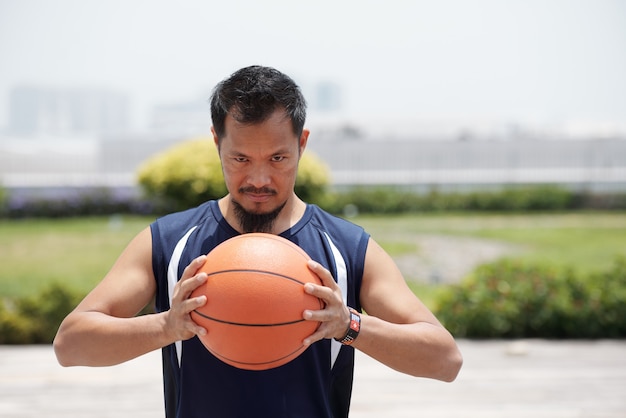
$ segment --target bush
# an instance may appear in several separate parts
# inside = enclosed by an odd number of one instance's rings
[[[573,271],[553,268],[547,265],[533,265],[511,260],[505,260],[479,267],[473,274],[460,284],[449,288],[438,298],[436,314],[455,336],[471,338],[622,338],[626,336],[626,260],[618,259],[610,272],[583,278],[577,276]]]
[[[0,184],[0,216],[4,216],[6,214],[8,201],[8,193],[6,189]]]
[[[147,160],[138,170],[138,182],[150,198],[164,199],[172,203],[177,210],[197,206],[205,201],[223,196],[226,192],[219,157],[212,141],[205,138],[183,142]]]
[[[61,190],[55,195],[42,196],[34,195],[21,195],[17,193],[9,195],[3,208],[0,208],[0,216],[14,219],[39,217],[52,218],[59,218],[81,216],[99,216],[117,214],[150,214],[165,209],[153,203],[125,193],[106,188],[72,188]]]
[[[77,305],[82,297],[59,284],[52,284],[39,294],[9,302],[0,302],[0,344],[48,344],[52,342],[60,324],[67,314]]]
[[[517,188],[507,188],[498,192],[476,192],[467,194],[466,197],[465,209],[474,210],[507,211],[532,211],[563,210],[570,209],[574,200],[573,193],[563,188],[551,185],[540,185]]]
[[[309,151],[305,151],[301,159],[299,164],[297,177],[295,185],[295,192],[300,198],[306,202],[322,205],[326,204],[328,197],[328,190],[330,183],[330,169],[316,155]]]
[[[342,193],[335,193],[330,201],[325,207],[328,211],[335,213],[342,213],[346,207],[355,207],[359,213],[397,213],[414,211],[418,209],[421,198],[416,194],[395,189],[391,187],[366,187],[356,187]]]
[[[151,158],[140,167],[138,173],[138,181],[149,197],[164,199],[171,202],[177,210],[196,206],[207,200],[213,199],[223,196],[226,192],[219,157],[212,141],[205,138],[181,143]]]
[[[63,319],[75,308],[84,296],[58,283],[54,283],[43,289],[39,294],[14,300],[0,299],[0,344],[51,344]],[[138,315],[154,313],[154,301],[141,310]]]
[[[588,209],[615,210],[626,209],[626,194],[594,194],[574,192],[556,185],[533,185],[535,186],[509,187],[501,190],[462,192],[442,192],[435,188],[426,193],[420,193],[396,187],[378,187],[358,186],[334,195],[325,208],[334,213],[341,213],[345,207],[356,207],[359,213],[370,213],[387,214],[424,211],[497,211],[504,212],[561,211],[577,209]]]
[[[612,338],[622,338],[626,336],[626,257],[621,257],[616,260],[611,270],[605,273],[590,275],[586,283],[588,294],[582,315],[588,319],[585,323],[587,333],[593,336]]]
[[[161,198],[174,203],[178,209],[194,207],[208,200],[220,198],[227,193],[223,177],[219,156],[212,140],[202,138],[181,143],[150,159],[139,168],[138,175],[138,181],[148,195],[153,198]],[[324,201],[330,177],[328,168],[320,162],[318,158],[307,151],[301,159],[295,190],[301,198],[311,203],[320,203]]]
[[[9,307],[5,306],[5,302],[0,299],[0,344],[27,344],[31,343],[32,327],[33,323],[30,319],[20,315],[19,313]]]

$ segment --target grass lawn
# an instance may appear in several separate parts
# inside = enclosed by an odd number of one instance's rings
[[[559,214],[494,214],[474,213],[452,214],[417,214],[392,217],[373,216],[356,218],[354,221],[365,227],[390,253],[394,254],[394,249],[398,249],[397,254],[401,254],[403,241],[412,234],[441,234],[453,236],[464,236],[495,240],[515,244],[525,249],[518,257],[529,261],[548,262],[564,266],[570,266],[582,272],[588,272],[607,269],[618,254],[626,257],[626,213],[608,212],[574,212]]]
[[[476,237],[514,243],[523,246],[526,250],[520,257],[537,261],[548,261],[577,268],[582,272],[607,269],[617,254],[626,255],[626,213],[567,213],[563,214],[417,214],[397,216],[359,216],[352,221],[364,226],[393,256],[417,250],[410,239],[416,234],[440,234]],[[50,282],[68,283],[78,291],[85,292],[92,288],[105,274],[132,237],[151,222],[153,218],[131,217],[104,217],[51,220],[0,220],[0,297],[23,296],[38,292]],[[427,304],[428,295],[435,291],[427,286],[416,284],[418,292]]]
[[[67,283],[80,292],[87,292],[104,276],[119,254],[132,238],[150,223],[151,218],[131,217],[114,217],[110,218],[77,218],[53,220],[36,219],[20,220],[0,220],[0,296],[23,296],[37,292],[51,282]]]

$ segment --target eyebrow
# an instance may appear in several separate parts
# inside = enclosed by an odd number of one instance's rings
[[[281,148],[271,152],[270,156],[290,154],[291,152],[292,151],[286,148]],[[242,151],[238,150],[233,150],[229,153],[232,155],[247,157],[249,157],[249,155]]]

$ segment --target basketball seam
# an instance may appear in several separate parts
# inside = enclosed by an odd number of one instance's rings
[[[303,345],[300,345],[297,349],[292,352],[288,354],[278,358],[260,362],[249,362],[237,360],[228,357],[223,355],[212,349],[207,348],[212,354],[224,361],[225,360],[234,364],[252,366],[260,366],[271,365],[275,363],[280,362],[285,359],[291,358],[291,357],[304,351],[307,348]]]
[[[194,310],[193,312],[206,319],[216,322],[225,324],[238,326],[257,327],[266,327],[283,326],[295,324],[306,321],[304,319],[300,319],[291,321],[274,323],[261,323],[257,324],[251,323],[245,323],[229,321],[216,318],[210,316],[198,311],[199,310]]]
[[[269,275],[277,276],[303,285],[307,283],[286,275],[280,273],[262,270],[256,269],[228,269],[226,270],[222,270],[211,272],[205,272],[209,277],[212,276],[225,273],[234,273],[238,272],[241,273],[259,273]]]

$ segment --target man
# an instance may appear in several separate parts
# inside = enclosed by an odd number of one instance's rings
[[[272,68],[254,66],[241,69],[216,86],[211,99],[212,131],[220,156],[228,195],[192,209],[160,218],[134,238],[99,285],[64,319],[53,345],[59,361],[64,366],[79,365],[102,366],[120,363],[162,347],[166,411],[167,417],[346,417],[349,411],[354,361],[354,348],[405,374],[454,381],[463,361],[453,338],[410,290],[390,256],[359,227],[300,200],[294,191],[298,162],[307,144],[309,132],[304,128],[306,105],[298,87],[289,77]],[[228,238],[251,231],[278,234],[299,245],[313,258],[308,267],[320,277],[324,286],[306,285],[305,291],[325,301],[324,310],[303,312],[303,319],[322,322],[317,331],[303,341],[308,350],[287,365],[265,371],[241,370],[222,363],[204,348],[196,336],[212,332],[191,321],[190,312],[206,303],[206,296],[190,298],[192,291],[208,279],[205,273],[196,273],[210,250]],[[156,314],[134,316],[156,297]]]

